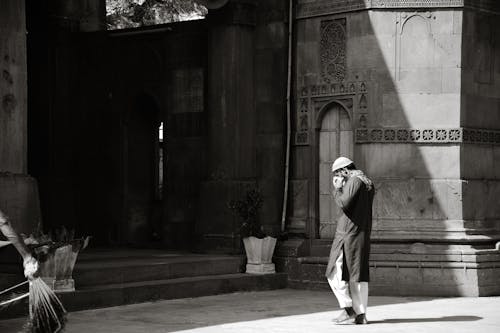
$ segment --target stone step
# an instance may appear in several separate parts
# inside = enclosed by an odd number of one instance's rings
[[[79,254],[73,273],[76,288],[75,292],[59,293],[65,307],[70,311],[151,301],[163,299],[193,297],[240,291],[268,290],[286,287],[287,274],[252,275],[240,273],[244,268],[245,260],[244,256],[217,255],[208,255],[188,253],[171,253],[159,250],[93,250]],[[0,318],[27,315],[27,300],[0,312]],[[18,274],[17,280],[21,281],[25,278]],[[11,273],[10,278],[16,278]]]
[[[461,244],[411,243],[397,243],[377,242],[372,240],[371,247],[371,260],[384,260],[389,257],[392,260],[399,260],[405,256],[410,257],[409,261],[414,259],[417,255],[421,258],[416,260],[445,261],[466,261],[471,259],[479,254],[480,260],[487,261],[498,260],[498,256],[499,252],[490,244],[485,246]],[[328,257],[330,252],[332,241],[331,239],[316,239],[311,242],[311,246],[310,257]],[[471,257],[468,260],[467,256]],[[401,259],[404,261],[407,259]]]
[[[268,290],[285,288],[287,284],[287,274],[283,273],[256,275],[241,273],[229,274],[187,277],[172,279],[113,284],[78,288],[76,292],[58,293],[67,311],[72,311],[137,303],[161,300],[204,296],[235,292]],[[28,314],[27,301],[23,301],[0,312],[0,319],[24,316]]]
[[[437,253],[433,255],[425,254],[393,253],[384,255],[372,253],[370,264],[370,294],[388,296],[392,295],[407,296],[421,295],[430,296],[487,296],[499,294],[498,279],[500,275],[500,253],[495,250],[476,250],[475,257],[471,254],[463,254],[459,256],[442,254]],[[319,257],[303,257],[297,258],[297,266],[293,274],[289,278],[289,287],[326,290],[330,289],[325,276],[325,272],[329,257],[321,256]]]
[[[244,257],[236,256],[217,256],[195,255],[190,254],[188,255],[156,256],[129,258],[116,258],[105,260],[86,260],[78,261],[73,272],[73,277],[78,288],[90,286],[123,283],[172,279],[184,277],[202,276],[226,274],[232,274],[241,272],[244,264]]]
[[[78,258],[73,272],[73,277],[76,288],[101,285],[134,282],[161,280],[185,277],[230,274],[238,273],[244,271],[245,258],[241,256],[215,255],[183,254],[171,254],[160,252],[155,253],[140,251],[139,253],[129,252],[124,252],[123,256],[118,253],[100,256],[92,253]],[[18,264],[5,264],[1,266],[2,272],[0,276],[0,291],[23,280],[22,263]]]

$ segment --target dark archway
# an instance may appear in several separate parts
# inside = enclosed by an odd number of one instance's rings
[[[141,93],[133,99],[132,106],[123,127],[124,134],[123,139],[123,157],[124,167],[123,199],[124,217],[121,235],[121,242],[125,244],[145,245],[154,239],[158,233],[157,228],[160,219],[157,200],[158,182],[158,127],[160,110],[155,100],[150,94]]]

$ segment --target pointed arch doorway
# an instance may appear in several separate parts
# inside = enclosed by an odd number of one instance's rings
[[[342,213],[340,208],[336,205],[332,199],[332,194],[333,188],[332,181],[331,166],[334,160],[341,155],[352,159],[354,154],[354,136],[352,124],[352,118],[347,108],[341,103],[336,101],[332,101],[324,106],[319,112],[316,125],[318,135],[317,139],[318,145],[318,191],[318,210],[319,224],[317,227],[317,236],[322,239],[330,239],[334,237],[337,222]]]

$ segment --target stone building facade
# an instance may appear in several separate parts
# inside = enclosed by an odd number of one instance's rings
[[[157,247],[180,250],[235,253],[241,252],[236,219],[227,208],[228,200],[241,196],[247,186],[259,186],[265,199],[260,218],[267,233],[280,234],[286,169],[288,28],[292,26],[290,168],[285,229],[288,238],[281,240],[274,256],[278,268],[288,273],[291,287],[328,288],[323,274],[339,211],[330,198],[330,164],[339,154],[348,156],[375,181],[376,187],[371,265],[372,293],[408,295],[492,295],[500,293],[500,211],[497,204],[500,187],[498,165],[500,129],[500,9],[495,1],[444,0],[294,0],[292,23],[288,15],[288,0],[231,0],[221,8],[210,10],[206,20],[111,32],[105,30],[103,0],[20,2],[11,0],[0,3],[0,85],[2,102],[0,116],[0,205],[16,222],[22,232],[30,232],[42,218],[46,230],[63,225],[94,236],[93,243],[103,246]],[[164,123],[165,188],[158,194],[158,126]]]
[[[498,293],[498,241],[500,237],[499,210],[496,202],[500,183],[496,170],[499,103],[498,63],[500,56],[498,41],[500,32],[499,7],[492,2],[440,1],[299,1],[296,7],[295,128],[294,139],[290,229],[308,235],[306,251],[309,257],[299,261],[296,283],[312,285],[320,273],[340,212],[330,198],[331,189],[329,166],[338,155],[348,156],[375,181],[377,193],[374,204],[373,246],[371,260],[372,285],[374,293],[391,294],[488,295]]]

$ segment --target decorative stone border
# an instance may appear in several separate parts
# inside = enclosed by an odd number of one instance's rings
[[[368,82],[364,81],[344,81],[328,84],[306,85],[298,87],[296,95],[296,123],[293,135],[293,146],[310,145],[310,132],[312,128],[312,123],[317,115],[317,112],[327,103],[334,101],[346,103],[345,107],[350,109],[351,115],[355,113],[361,118],[360,123],[365,123],[368,110]],[[350,99],[350,103],[345,101]]]
[[[301,19],[311,17],[362,10],[371,9],[411,8],[467,8],[480,10],[500,14],[500,5],[498,1],[494,0],[405,0],[323,0],[311,1],[302,0],[297,4],[296,11],[296,18]]]
[[[347,95],[367,92],[367,82],[357,81],[345,81],[339,83],[316,85],[304,86],[299,89],[299,97],[305,97],[328,96]]]
[[[469,128],[439,128],[435,129],[427,128],[357,128],[355,131],[355,143],[430,143],[434,144],[451,143],[461,143],[484,144],[500,145],[500,130],[473,129]]]

